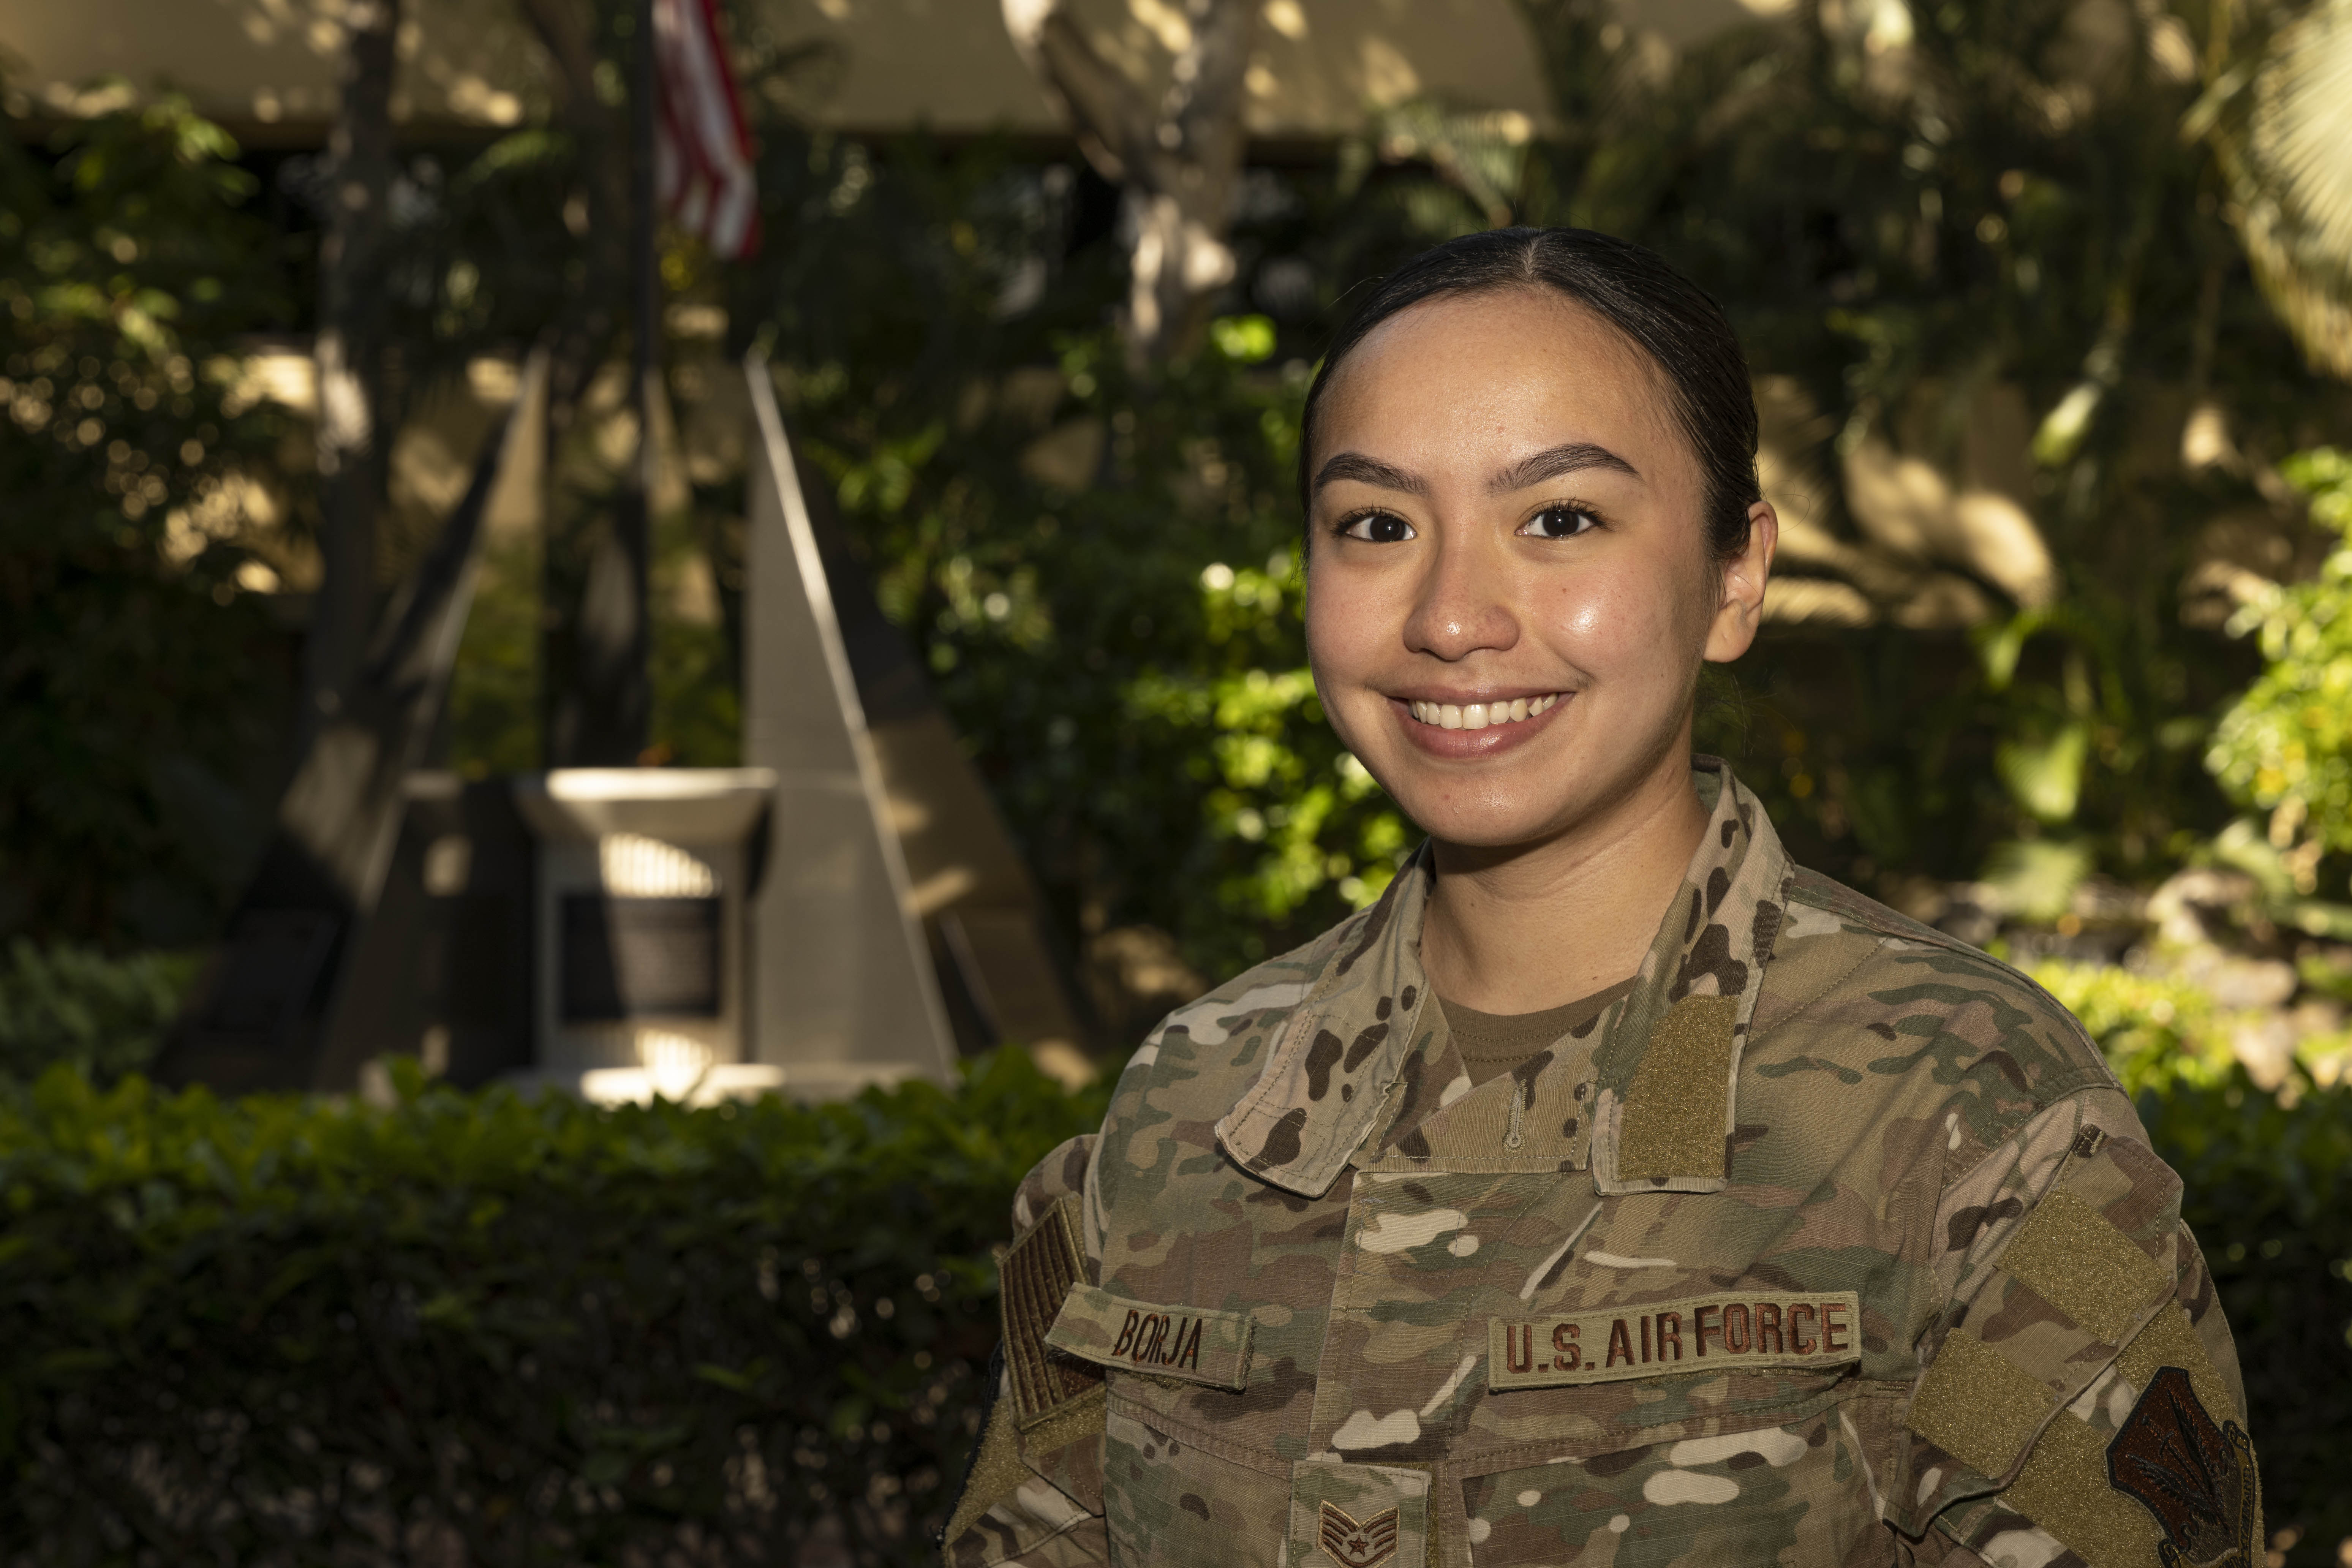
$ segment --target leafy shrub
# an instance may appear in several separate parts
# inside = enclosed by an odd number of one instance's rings
[[[42,158],[14,121],[0,114],[0,937],[24,928],[46,939],[180,944],[205,939],[261,848],[281,720],[289,710],[290,644],[247,588],[275,578],[236,539],[286,429],[273,405],[240,390],[237,335],[287,325],[286,277],[268,230],[246,206],[255,182],[231,164],[236,144],[175,97],[63,126]]]
[[[2312,518],[2343,536],[2314,581],[2269,586],[2231,621],[2232,630],[2256,634],[2266,668],[2221,721],[2208,763],[2240,802],[2274,812],[2274,842],[2305,836],[2316,848],[2352,850],[2352,453],[2323,448],[2299,455],[2284,465],[2284,476],[2313,497]]]
[[[919,1083],[815,1110],[778,1099],[697,1111],[667,1104],[611,1111],[499,1089],[467,1096],[406,1079],[398,1106],[160,1092],[135,1077],[102,1090],[65,1067],[0,1106],[0,1563],[793,1563],[814,1535],[837,1535],[856,1563],[919,1561],[959,1479],[996,1328],[992,1258],[1017,1179],[1052,1144],[1099,1119],[1102,1097],[1071,1099],[1013,1050],[978,1062],[952,1092]]]
[[[145,1068],[181,1004],[196,965],[194,957],[170,953],[140,953],[115,959],[91,949],[59,944],[45,952],[18,938],[0,969],[0,1082],[29,1083],[55,1064],[68,1063],[100,1083]]]
[[[2117,966],[2053,958],[2029,965],[2025,972],[2077,1017],[2100,1046],[2129,1093],[2165,1092],[2182,1081],[2207,1088],[2228,1079],[2235,1063],[2230,1045],[2218,1025],[2219,1012],[2210,993],[2196,984],[2172,977],[2140,973]]]
[[[2217,1083],[2176,1083],[2168,1093],[2143,1092],[2138,1107],[2158,1150],[2185,1180],[2184,1216],[2200,1242],[2235,1335],[2262,1465],[2266,1515],[2273,1531],[2291,1526],[2304,1532],[2302,1549],[2289,1553],[2289,1563],[2336,1563],[2337,1543],[2352,1535],[2352,1497],[2342,1485],[2352,1466],[2352,1091],[2341,1086],[2286,1100],[2263,1092],[2234,1068]]]

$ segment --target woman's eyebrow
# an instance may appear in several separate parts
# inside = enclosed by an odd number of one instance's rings
[[[1341,452],[1331,457],[1316,474],[1312,489],[1316,494],[1331,483],[1342,480],[1354,480],[1380,488],[1425,497],[1429,489],[1425,481],[1412,473],[1356,452]]]
[[[1570,442],[1532,455],[1496,474],[1488,484],[1490,494],[1507,494],[1573,471],[1593,468],[1612,469],[1639,479],[1641,476],[1632,464],[1606,448],[1591,443]]]

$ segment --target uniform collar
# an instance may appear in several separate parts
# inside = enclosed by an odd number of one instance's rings
[[[1591,1162],[1600,1192],[1721,1190],[1727,1137],[1735,1122],[1738,1059],[1780,925],[1792,867],[1759,804],[1717,758],[1694,758],[1694,782],[1711,817],[1679,891],[1640,967],[1635,986],[1604,1018],[1596,1050]],[[1263,1181],[1306,1196],[1321,1196],[1396,1110],[1407,1062],[1425,1032],[1418,1026],[1422,1010],[1433,1006],[1418,951],[1434,865],[1425,844],[1373,906],[1333,932],[1322,964],[1259,1077],[1215,1129],[1225,1152]]]

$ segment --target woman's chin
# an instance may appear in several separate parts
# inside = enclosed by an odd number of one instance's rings
[[[1459,802],[1430,802],[1423,810],[1416,811],[1409,801],[1400,801],[1407,815],[1430,837],[1447,846],[1493,852],[1536,846],[1554,837],[1559,831],[1558,803],[1490,803],[1468,807]]]

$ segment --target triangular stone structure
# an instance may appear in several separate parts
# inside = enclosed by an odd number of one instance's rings
[[[745,1058],[782,1068],[786,1093],[824,1099],[911,1076],[942,1080],[950,1074],[955,1047],[926,942],[793,450],[764,361],[755,355],[745,363],[752,413],[744,637],[744,763],[774,771],[777,783],[752,919],[751,1004]]]
[[[352,1068],[333,1047],[346,984],[394,857],[407,802],[407,785],[441,712],[478,570],[478,539],[499,475],[518,427],[510,413],[488,434],[467,489],[427,553],[381,616],[360,674],[341,708],[320,727],[281,800],[272,838],[232,918],[227,938],[157,1058],[154,1072],[165,1083],[203,1081],[230,1091],[344,1088]],[[525,379],[532,386],[544,378],[543,363],[535,357]]]

